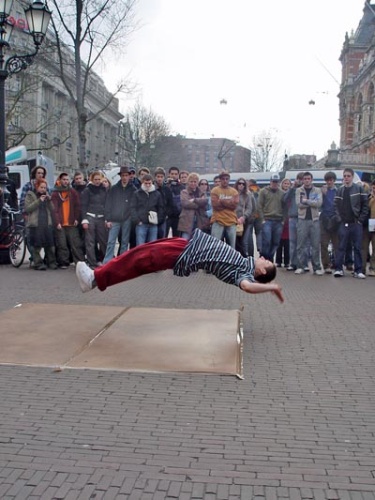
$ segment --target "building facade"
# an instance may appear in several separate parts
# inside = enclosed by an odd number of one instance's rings
[[[78,120],[74,101],[69,94],[59,75],[59,63],[57,53],[51,41],[53,35],[49,33],[45,44],[31,66],[26,70],[7,79],[6,98],[7,148],[20,144],[25,145],[29,152],[41,151],[55,162],[56,171],[75,171],[78,167]],[[115,154],[118,149],[118,121],[124,117],[119,111],[119,103],[106,88],[102,79],[96,73],[91,73],[89,79],[86,106],[88,116],[85,166],[87,170],[103,166],[115,158]],[[29,37],[22,2],[15,2],[10,20],[13,26],[11,45],[17,54],[29,53],[32,43]],[[74,78],[74,54],[64,47],[66,77],[72,82]]]
[[[340,148],[339,160],[343,163],[361,164],[371,166],[375,166],[375,4],[371,4],[371,0],[367,0],[364,5],[362,18],[356,31],[350,35],[346,34],[340,58],[342,69],[341,85],[339,95]]]
[[[230,172],[250,172],[251,158],[251,150],[238,145],[235,141],[224,138],[217,138],[203,139],[187,138],[180,136],[170,136],[160,139],[155,145],[154,154],[156,155],[158,164],[163,166],[167,171],[171,166],[176,166],[181,170],[185,170],[191,172],[195,172],[201,175],[209,173],[218,173],[223,170]]]

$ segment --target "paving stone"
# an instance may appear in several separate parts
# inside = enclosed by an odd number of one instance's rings
[[[374,423],[373,389],[375,381],[372,354],[375,348],[372,315],[362,312],[373,310],[373,282],[346,279],[339,284],[327,275],[318,280],[308,274],[298,279],[282,270],[277,274],[287,297],[284,305],[265,295],[245,296],[238,290],[200,272],[187,279],[176,278],[168,271],[120,285],[103,293],[82,294],[77,288],[73,268],[59,277],[58,290],[50,275],[33,277],[35,301],[46,304],[53,303],[128,306],[156,307],[237,309],[243,303],[244,343],[244,381],[228,376],[181,373],[133,373],[90,370],[65,370],[53,373],[52,368],[0,365],[0,391],[7,404],[0,407],[0,497],[36,499],[62,498],[69,500],[112,497],[117,499],[188,500],[208,499],[227,500],[254,498],[265,500],[374,500]],[[30,270],[0,266],[1,279],[12,283],[12,291],[0,289],[0,310],[10,309],[15,299],[26,302],[30,296]],[[322,325],[322,317],[330,320]]]

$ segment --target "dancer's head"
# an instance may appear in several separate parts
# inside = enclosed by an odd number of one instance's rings
[[[276,275],[276,267],[274,263],[268,260],[263,257],[261,257],[255,260],[254,280],[260,283],[267,283],[275,279]]]

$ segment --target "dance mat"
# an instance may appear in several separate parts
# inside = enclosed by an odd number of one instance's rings
[[[58,369],[84,369],[117,370],[133,372],[189,372],[229,374],[243,378],[243,363],[242,359],[243,341],[241,314],[239,310],[216,310],[133,308],[28,303],[0,313],[0,364],[52,367]]]

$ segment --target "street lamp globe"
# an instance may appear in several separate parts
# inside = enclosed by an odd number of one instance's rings
[[[30,32],[33,37],[35,45],[37,46],[41,45],[43,41],[46,34],[51,17],[51,12],[45,4],[40,0],[36,0],[25,10],[25,14],[29,29]]]

